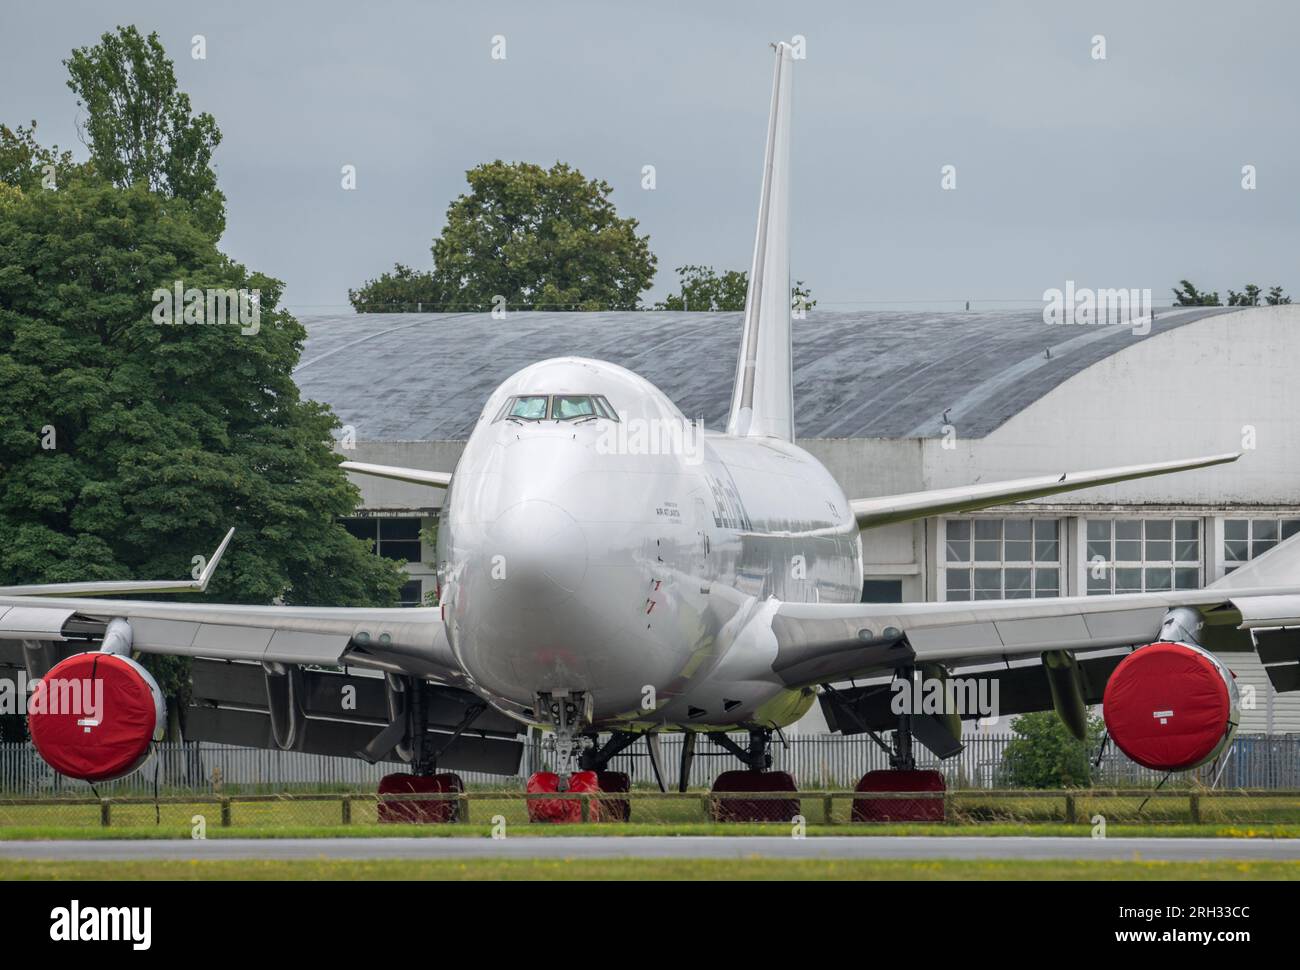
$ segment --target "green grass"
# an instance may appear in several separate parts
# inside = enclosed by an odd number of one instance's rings
[[[110,827],[102,827],[100,804],[49,803],[30,805],[0,803],[0,840],[39,838],[190,838],[195,817],[202,817],[208,837],[278,837],[487,835],[495,817],[503,818],[509,832],[548,835],[789,835],[792,826],[787,820],[765,824],[718,824],[708,820],[703,795],[680,798],[645,797],[632,799],[633,822],[580,825],[529,824],[525,801],[515,792],[491,792],[469,802],[470,823],[454,825],[379,825],[375,797],[361,794],[350,800],[350,823],[343,824],[343,800],[275,799],[230,803],[229,827],[222,827],[222,806],[212,801],[112,803]],[[1088,835],[1093,816],[1105,816],[1108,836],[1194,836],[1300,837],[1300,796],[1253,794],[1248,797],[1201,796],[1199,821],[1193,824],[1186,798],[1153,798],[1138,812],[1146,793],[1098,796],[1082,791],[1072,796],[1075,823],[1066,822],[1066,797],[1031,798],[1012,793],[964,792],[951,796],[949,821],[941,824],[850,824],[850,799],[834,800],[830,825],[822,797],[807,796],[799,803],[810,835],[880,834],[885,835]]]
[[[207,839],[252,838],[427,837],[490,837],[490,822],[478,824],[424,825],[391,824],[238,826],[223,828],[208,825]],[[1059,823],[910,824],[810,824],[805,831],[809,837],[864,836],[1056,836],[1091,837],[1091,826]],[[754,836],[789,837],[791,828],[787,823],[758,824],[670,823],[560,825],[519,823],[506,825],[509,836]],[[50,840],[191,839],[189,824],[134,824],[109,827],[38,825],[0,827],[0,841]],[[1200,838],[1300,838],[1300,825],[1159,824],[1107,826],[1107,838],[1143,837]]]
[[[1300,862],[1000,861],[767,860],[584,859],[384,860],[318,860],[174,861],[93,862],[0,860],[0,880],[351,880],[649,880],[1077,880],[1300,880]]]

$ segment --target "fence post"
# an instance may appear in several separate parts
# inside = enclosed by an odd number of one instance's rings
[[[1066,824],[1074,824],[1076,821],[1076,806],[1074,794],[1066,794],[1065,799],[1065,820]]]
[[[458,807],[456,821],[460,823],[468,823],[470,820],[470,802],[467,792],[461,791],[457,797]]]
[[[826,794],[823,799],[824,811],[824,822],[828,825],[834,824],[834,811],[833,798],[830,794]]]
[[[111,825],[111,803],[105,799],[101,799],[100,806],[100,816],[101,826],[108,827]]]
[[[346,794],[342,797],[341,804],[341,821],[343,825],[347,825],[351,824],[352,818],[352,800],[351,796]]]
[[[228,829],[231,825],[231,805],[229,797],[221,797],[221,826]]]
[[[585,794],[580,796],[581,806],[581,821],[585,823],[590,822],[590,796]]]
[[[1200,795],[1194,792],[1189,795],[1189,813],[1192,824],[1199,824],[1201,820],[1200,803]]]

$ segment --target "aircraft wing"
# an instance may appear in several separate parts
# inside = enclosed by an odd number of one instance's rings
[[[210,559],[206,562],[197,579],[172,581],[93,581],[74,583],[37,584],[0,587],[0,596],[104,596],[167,593],[205,592],[212,576],[236,530],[230,528]]]
[[[79,644],[102,639],[110,620],[120,618],[130,622],[134,651],[258,663],[382,666],[375,658],[384,657],[390,667],[403,657],[412,668],[403,672],[456,680],[461,676],[446,638],[440,608],[352,608],[257,606],[84,598],[138,594],[204,592],[235,531],[230,529],[194,581],[114,581],[61,583],[0,587],[0,640]]]
[[[778,649],[772,668],[788,686],[803,686],[869,676],[907,665],[934,662],[957,666],[1013,660],[1057,650],[1090,651],[1141,645],[1156,639],[1167,611],[1177,607],[1195,607],[1210,626],[1230,626],[1244,632],[1255,626],[1300,626],[1300,584],[1287,587],[1253,588],[1233,591],[1212,589],[1136,594],[965,602],[885,604],[781,604],[771,622]]]
[[[1232,462],[1240,457],[1239,452],[1197,458],[1081,472],[1068,472],[1037,477],[854,500],[850,504],[860,528],[868,528],[933,516],[965,512],[1044,497],[1065,492]]]
[[[94,649],[93,641],[101,640],[110,619],[123,618],[132,626],[132,648],[140,652],[275,664],[398,666],[406,672],[455,682],[460,671],[449,649],[439,607],[382,609],[262,606],[52,597],[47,593],[39,597],[0,595],[0,641],[44,641]]]
[[[182,712],[186,739],[382,761],[405,760],[413,744],[412,695],[423,694],[419,709],[426,713],[425,743],[443,767],[512,775],[518,768],[523,748],[515,721],[491,708],[471,689],[451,650],[439,608],[347,608],[263,606],[90,598],[129,589],[140,592],[189,591],[187,583],[131,582],[0,588],[0,672],[25,671],[30,683],[73,654],[96,650],[107,638],[140,653],[191,657],[192,698]]]
[[[771,618],[776,647],[773,670],[789,687],[807,686],[887,673],[899,667],[935,662],[950,668],[1034,658],[1051,651],[1089,652],[1141,645],[1157,639],[1168,610],[1184,606],[1197,610],[1203,621],[1201,645],[1216,651],[1259,651],[1278,690],[1300,690],[1300,536],[1295,536],[1205,589],[1135,594],[962,602],[882,604],[781,603]]]

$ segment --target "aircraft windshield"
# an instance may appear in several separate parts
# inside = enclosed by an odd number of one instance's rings
[[[495,420],[541,421],[547,418],[558,421],[574,421],[585,419],[605,418],[618,421],[618,416],[604,395],[570,395],[519,395],[508,398]]]
[[[521,396],[513,398],[508,407],[507,416],[523,420],[538,421],[544,419],[547,414],[548,397],[538,395],[536,396]]]
[[[596,415],[596,410],[592,398],[588,396],[558,395],[553,398],[552,415],[556,420],[568,420]]]

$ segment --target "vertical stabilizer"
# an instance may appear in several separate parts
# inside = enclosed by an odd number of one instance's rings
[[[765,153],[755,249],[749,275],[742,338],[727,429],[729,435],[794,439],[791,361],[791,296],[789,258],[789,185],[792,48],[784,42],[776,45],[776,61]]]

